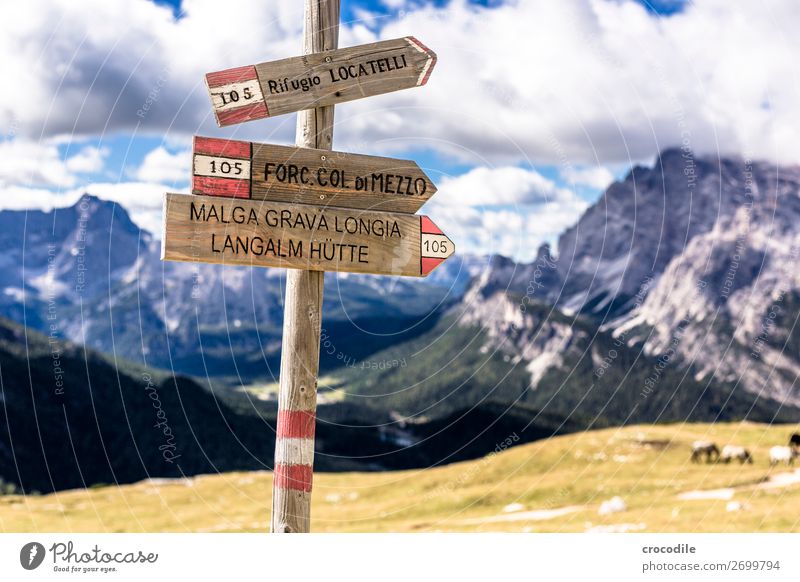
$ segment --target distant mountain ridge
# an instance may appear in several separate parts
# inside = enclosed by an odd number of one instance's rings
[[[698,383],[728,384],[777,403],[800,405],[800,387],[796,386],[800,365],[797,318],[800,314],[800,272],[794,266],[800,253],[800,166],[787,167],[741,158],[722,159],[696,156],[690,151],[674,149],[661,153],[653,167],[634,167],[622,181],[613,184],[559,240],[557,258],[552,257],[548,246],[542,246],[534,263],[518,265],[506,260],[493,260],[465,297],[472,298],[471,312],[481,311],[475,304],[500,292],[520,296],[520,307],[534,301],[553,306],[561,312],[592,320],[620,343],[654,358],[668,361],[671,368],[686,370]],[[560,367],[562,346],[557,345],[530,360],[534,381],[549,369]]]
[[[161,262],[158,240],[135,224],[122,206],[86,194],[74,206],[50,211],[0,211],[0,314],[48,334],[55,328],[58,336],[138,363],[196,375],[262,377],[277,369],[283,308],[283,270]],[[482,260],[472,257],[455,257],[423,281],[400,278],[328,274],[323,324],[335,329],[342,339],[360,347],[356,352],[363,355],[392,339],[412,336],[430,325],[436,309],[459,299]],[[323,368],[339,362],[323,359]]]
[[[326,410],[338,422],[407,428],[386,430],[383,437],[396,444],[422,437],[438,423],[457,423],[460,418],[484,418],[488,406],[494,428],[526,418],[537,427],[564,431],[639,422],[736,420],[744,418],[768,422],[800,421],[800,341],[796,324],[800,309],[800,273],[793,267],[800,252],[800,169],[741,159],[716,159],[681,150],[666,150],[652,167],[634,167],[624,179],[610,186],[553,248],[543,244],[532,263],[518,263],[506,257],[453,256],[427,280],[328,274],[326,280],[321,370],[339,402]],[[113,357],[202,377],[234,387],[276,380],[280,353],[283,284],[282,271],[160,262],[155,238],[135,226],[121,207],[86,196],[71,210],[0,214],[5,264],[0,314],[49,334],[51,323],[59,336],[96,348]],[[428,453],[392,466],[410,466],[432,458]],[[486,443],[476,436],[476,448],[466,448],[477,454]],[[443,444],[438,458],[454,459]],[[93,241],[81,251],[82,238]]]

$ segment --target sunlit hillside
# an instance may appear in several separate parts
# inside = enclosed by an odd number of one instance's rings
[[[635,531],[668,532],[800,531],[800,470],[785,466],[769,467],[768,449],[775,444],[785,444],[795,427],[736,423],[683,425],[635,426],[570,435],[516,447],[478,460],[430,470],[374,473],[321,473],[316,475],[312,515],[314,532],[359,531],[493,531],[534,532]],[[15,496],[0,497],[0,531],[221,532],[264,531],[268,526],[272,474],[263,472],[201,476],[184,480],[154,480],[121,487],[107,487],[26,498]],[[721,446],[731,443],[744,445],[754,454],[754,464],[691,464],[690,445],[695,439],[712,439]],[[619,495],[626,509],[600,515],[601,504]]]

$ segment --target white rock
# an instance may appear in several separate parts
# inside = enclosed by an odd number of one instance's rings
[[[735,512],[742,511],[748,509],[748,505],[738,501],[729,501],[726,506],[726,512]]]
[[[627,510],[627,506],[623,499],[618,496],[616,496],[611,499],[602,502],[598,511],[599,515],[610,515],[608,514],[623,512]]]

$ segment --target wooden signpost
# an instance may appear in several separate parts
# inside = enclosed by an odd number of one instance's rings
[[[192,193],[197,194],[343,207],[414,213],[436,193],[436,187],[415,162],[411,161],[314,149],[226,140],[203,137],[194,137]]]
[[[162,237],[162,259],[176,261],[194,261],[208,263],[391,275],[426,276],[454,252],[454,243],[426,216],[273,202],[175,194],[166,194],[164,207],[165,225]]]
[[[341,103],[426,84],[436,62],[436,55],[413,36],[317,53],[206,74],[206,80],[217,122],[221,126]]]
[[[305,0],[304,56],[212,73],[205,76],[219,126],[299,111],[295,147],[195,137],[191,195],[165,194],[162,260],[287,268],[273,486],[271,532],[309,532],[324,270],[423,277],[454,253],[454,243],[427,217],[414,214],[437,190],[415,162],[332,151],[334,104],[426,84],[437,56],[412,36],[338,50],[339,0]]]

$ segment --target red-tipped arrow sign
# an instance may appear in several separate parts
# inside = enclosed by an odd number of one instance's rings
[[[257,199],[268,199],[272,201],[414,213],[438,190],[429,177],[412,161],[324,150],[226,140],[196,136],[194,140],[192,190],[194,194]]]
[[[424,277],[456,251],[453,242],[426,216],[275,202],[177,194],[166,194],[164,202],[164,229],[162,239],[162,259],[166,260],[299,269]]]
[[[206,80],[218,124],[222,126],[345,102],[426,84],[436,62],[436,55],[413,36],[396,39],[231,69],[207,74]]]

